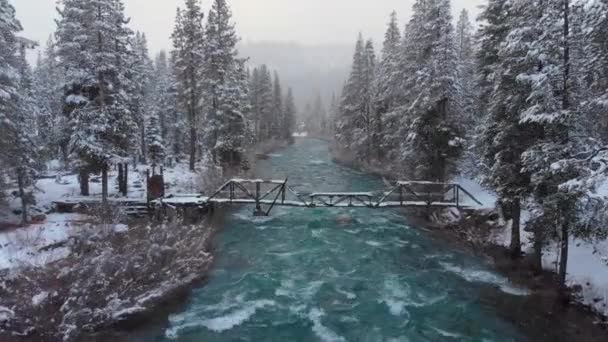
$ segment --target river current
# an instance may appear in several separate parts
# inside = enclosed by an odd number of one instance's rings
[[[524,337],[494,309],[490,301],[481,299],[488,296],[523,296],[526,292],[513,286],[481,261],[429,236],[425,230],[408,224],[407,220],[398,210],[274,208],[270,217],[252,218],[252,208],[244,207],[232,212],[225,222],[225,226],[216,238],[216,263],[205,286],[194,291],[183,311],[171,315],[167,326],[151,341],[282,341],[526,341]],[[259,176],[277,179],[289,176],[289,183],[302,190],[335,191],[366,191],[383,189],[384,185],[379,179],[333,163],[326,143],[319,140],[301,139],[294,145],[278,152],[259,164]]]

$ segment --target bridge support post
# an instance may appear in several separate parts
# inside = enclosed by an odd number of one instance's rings
[[[254,214],[255,217],[266,216],[268,215],[262,210],[260,201],[261,191],[261,184],[258,182],[256,182],[256,186],[255,201],[256,206],[253,214]]]

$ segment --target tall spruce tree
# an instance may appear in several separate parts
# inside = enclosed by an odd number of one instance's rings
[[[64,0],[56,35],[60,65],[66,71],[64,113],[69,119],[71,131],[70,143],[71,149],[80,161],[82,192],[88,194],[88,172],[102,172],[102,198],[106,204],[108,193],[108,171],[110,164],[127,156],[131,147],[131,143],[136,125],[129,107],[128,91],[131,87],[128,70],[130,59],[130,39],[133,35],[126,25],[128,21],[124,15],[124,6],[120,0],[101,0],[93,2],[80,0]]]
[[[513,256],[517,257],[521,254],[520,227],[522,203],[530,193],[530,173],[524,171],[521,156],[533,142],[533,136],[539,133],[534,126],[521,122],[521,113],[531,88],[518,81],[519,74],[534,67],[536,63],[526,60],[530,39],[521,40],[518,29],[525,25],[526,8],[514,7],[508,2],[493,2],[485,10],[481,17],[491,18],[492,22],[488,21],[481,32],[482,46],[497,48],[494,55],[487,54],[478,56],[480,62],[487,66],[479,69],[482,92],[492,89],[487,96],[487,116],[482,137],[484,163],[487,167],[486,182],[499,194],[499,201],[505,218],[511,221],[511,241],[510,248]],[[496,24],[499,27],[489,27]]]
[[[179,106],[179,110],[185,114],[187,118],[189,164],[190,170],[194,171],[197,159],[197,147],[199,139],[199,127],[202,114],[203,100],[203,86],[201,79],[203,75],[205,44],[205,32],[203,24],[204,15],[198,0],[186,0],[184,9],[177,9],[176,22],[172,37],[174,50],[173,55],[173,65]]]
[[[5,0],[0,0],[0,51],[0,133],[0,168],[0,173],[7,172],[16,179],[22,206],[21,211],[22,223],[26,223],[28,219],[28,207],[32,202],[31,187],[35,181],[36,165],[36,154],[35,137],[32,130],[32,120],[33,100],[31,96],[31,77],[24,53],[27,43],[17,37],[16,34],[22,30],[20,23],[16,18],[14,8]]]
[[[43,53],[39,55],[38,61],[34,72],[33,93],[35,102],[38,109],[38,116],[36,120],[36,126],[38,133],[38,141],[41,146],[41,152],[44,159],[49,160],[58,157],[59,142],[63,133],[60,127],[66,127],[62,122],[62,88],[64,74],[59,70],[55,43],[52,37],[50,37],[45,48]]]
[[[130,77],[133,89],[130,90],[130,107],[139,129],[139,144],[140,146],[138,155],[141,156],[141,161],[145,163],[148,155],[147,146],[147,138],[146,129],[150,120],[149,117],[154,111],[154,65],[150,58],[145,34],[137,31],[132,44],[132,58],[130,70]]]
[[[462,114],[457,73],[450,0],[418,0],[414,6],[414,13],[408,27],[408,31],[406,35],[404,65],[408,71],[405,86],[408,106],[402,122],[406,139],[402,148],[403,159],[406,165],[413,165],[414,171],[412,176],[417,179],[444,181],[454,172],[455,164],[463,149]]]
[[[272,97],[273,101],[272,105],[273,109],[272,121],[271,125],[272,137],[278,140],[281,140],[281,133],[282,121],[284,120],[283,105],[283,93],[280,80],[278,72],[274,71],[273,91],[273,95]]]
[[[339,146],[367,159],[370,155],[370,151],[374,130],[373,120],[375,119],[374,112],[374,91],[375,55],[373,45],[371,41],[364,42],[362,35],[360,34],[356,44],[351,73],[343,90],[340,106],[340,113],[337,119],[336,130],[336,138]]]
[[[206,29],[206,40],[204,46],[204,100],[206,105],[207,119],[206,135],[215,161],[229,167],[235,167],[244,161],[245,148],[248,144],[250,125],[247,118],[250,107],[247,101],[247,79],[244,60],[237,58],[236,46],[238,39],[232,19],[232,13],[225,0],[214,0],[208,18]]]
[[[389,151],[396,148],[400,139],[398,132],[399,127],[398,116],[389,114],[393,112],[398,104],[400,93],[399,61],[401,53],[401,34],[398,25],[397,16],[397,12],[392,12],[390,18],[383,45],[382,53],[382,57],[377,69],[374,82],[375,96],[374,109],[375,111],[373,144],[376,148],[376,155],[377,159],[384,159]]]
[[[292,89],[288,88],[287,94],[284,101],[284,119],[282,122],[281,135],[282,133],[282,139],[291,143],[293,143],[293,136],[296,123],[297,110],[296,108],[294,96]]]

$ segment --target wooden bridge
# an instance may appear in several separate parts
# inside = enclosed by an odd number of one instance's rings
[[[268,216],[275,206],[310,208],[402,208],[415,207],[431,209],[438,208],[446,208],[469,209],[473,204],[483,205],[473,195],[457,183],[413,182],[408,181],[395,183],[390,190],[367,192],[307,192],[297,191],[289,185],[287,180],[263,180],[231,179],[209,196],[197,194],[182,194],[170,195],[156,200],[151,203],[155,208],[189,208],[196,207],[203,208],[215,205],[255,205],[254,216]]]

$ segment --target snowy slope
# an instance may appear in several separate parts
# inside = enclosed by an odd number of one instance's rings
[[[580,301],[592,307],[598,312],[608,315],[608,241],[590,242],[572,239],[570,243],[567,281],[569,286],[579,285],[582,289]],[[496,194],[485,189],[473,180],[465,177],[457,177],[452,181],[461,185],[484,204],[478,208],[493,208],[497,199]],[[546,248],[543,257],[543,266],[549,270],[555,270],[558,257],[558,249],[555,244]],[[524,210],[521,219],[521,233],[523,247],[528,250],[532,249],[531,240],[531,233],[525,231],[525,225],[530,213]],[[499,235],[493,237],[492,242],[504,246],[509,246],[511,234],[510,228],[506,227]],[[598,187],[597,196],[608,197],[608,181]]]

